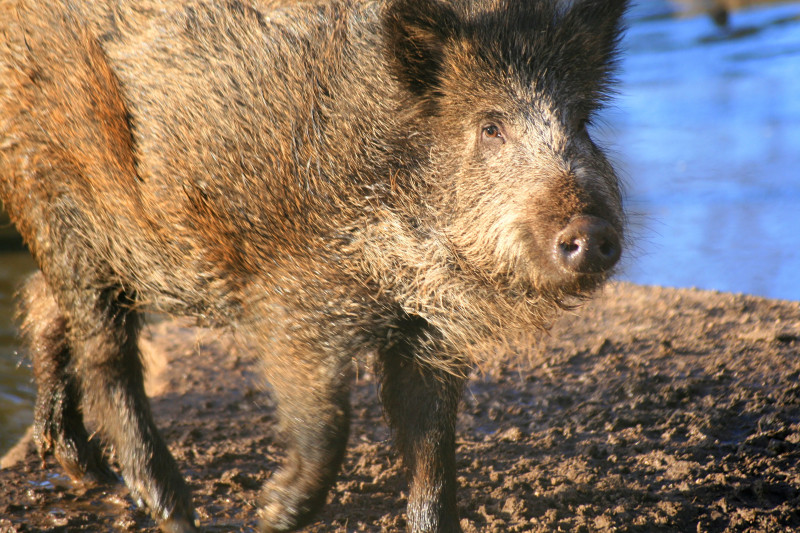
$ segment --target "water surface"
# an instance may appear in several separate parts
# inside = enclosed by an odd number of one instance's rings
[[[749,293],[776,298],[800,300],[800,68],[800,2],[766,3],[730,13],[727,26],[718,25],[707,15],[682,16],[683,5],[660,1],[641,2],[632,10],[623,59],[620,94],[613,109],[603,115],[608,126],[599,128],[602,139],[613,147],[628,184],[628,208],[634,212],[633,254],[626,260],[622,278],[640,283]]]
[[[34,269],[32,260],[27,252],[0,252],[0,429],[0,456],[8,449],[32,422],[32,408],[35,395],[35,386],[32,381],[30,365],[18,352],[18,342],[14,320],[13,296],[25,276]]]

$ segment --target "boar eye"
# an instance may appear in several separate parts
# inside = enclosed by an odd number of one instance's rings
[[[498,141],[505,142],[505,138],[501,130],[497,125],[493,124],[488,124],[482,127],[482,135],[485,140]]]

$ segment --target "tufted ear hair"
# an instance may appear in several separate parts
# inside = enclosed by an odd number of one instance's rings
[[[411,92],[420,97],[430,97],[434,95],[439,83],[445,47],[449,38],[454,36],[457,18],[451,7],[438,0],[394,0],[386,7],[383,18],[383,27],[386,51],[390,63],[397,78],[406,85]]]
[[[582,0],[575,3],[565,16],[564,24],[573,33],[568,46],[573,57],[580,58],[577,62],[586,79],[597,85],[601,94],[611,81],[611,76],[616,66],[619,44],[624,30],[622,19],[629,6],[629,0]]]

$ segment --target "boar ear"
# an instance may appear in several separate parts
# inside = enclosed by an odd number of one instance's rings
[[[575,3],[566,16],[566,26],[571,33],[571,55],[579,59],[575,67],[581,69],[582,76],[598,86],[598,92],[602,93],[611,81],[611,75],[616,65],[618,49],[624,28],[622,19],[629,5],[629,0],[585,0]]]
[[[446,42],[454,32],[456,17],[451,8],[437,0],[395,0],[387,6],[383,19],[383,29],[387,55],[395,74],[415,94],[422,97],[432,96],[438,86]]]

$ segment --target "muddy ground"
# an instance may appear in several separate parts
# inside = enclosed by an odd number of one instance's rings
[[[800,531],[800,304],[727,294],[617,284],[607,288],[603,296],[560,320],[545,337],[516,350],[498,349],[484,373],[471,379],[459,420],[458,460],[462,524],[466,532],[579,531],[695,532],[720,531]],[[253,531],[257,490],[283,456],[272,405],[261,390],[257,367],[248,353],[233,348],[226,337],[165,321],[150,327],[142,349],[151,361],[149,386],[158,422],[193,489],[199,517],[207,531]],[[405,483],[376,399],[375,382],[369,372],[361,370],[353,393],[354,421],[346,463],[328,503],[308,532],[391,531],[404,530]],[[0,531],[156,531],[151,519],[134,505],[123,487],[85,488],[70,482],[50,459],[45,468],[25,444],[18,462],[0,471]]]

